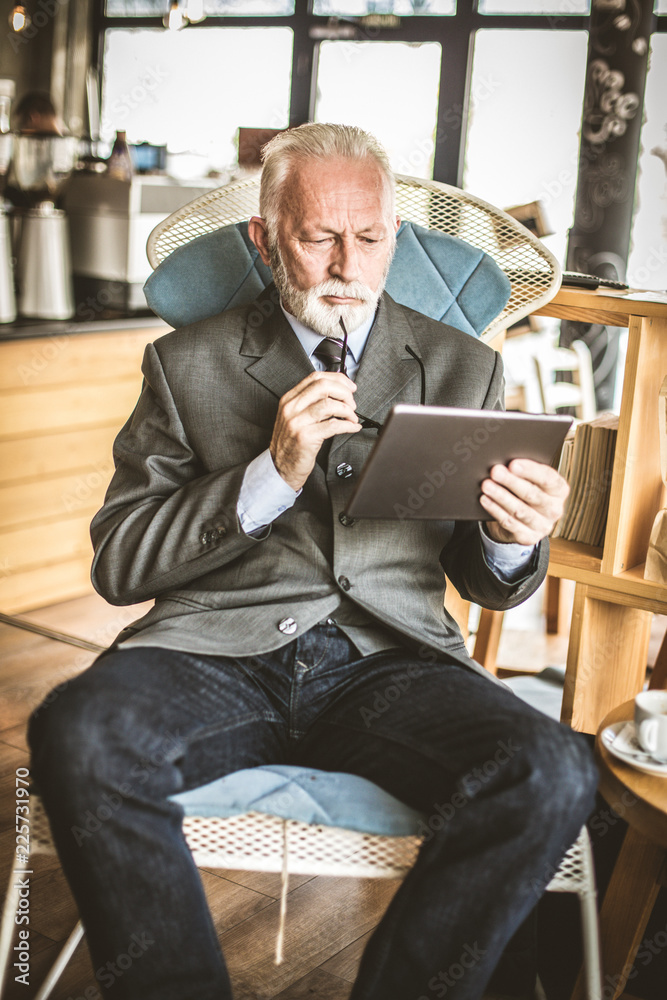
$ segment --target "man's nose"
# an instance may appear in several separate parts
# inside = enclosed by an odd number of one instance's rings
[[[341,240],[337,245],[329,268],[331,275],[347,282],[358,280],[360,277],[360,272],[359,249],[354,241]]]

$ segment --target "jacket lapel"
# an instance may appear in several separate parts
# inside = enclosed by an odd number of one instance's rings
[[[400,393],[404,402],[420,403],[419,364],[405,349],[406,343],[421,356],[420,348],[414,332],[402,311],[396,307],[392,299],[385,294],[381,299],[376,318],[357,373],[355,401],[358,411],[366,417],[384,419],[386,411]],[[278,399],[314,370],[311,364],[280,308],[276,286],[269,286],[258,299],[255,308],[249,312],[241,352],[243,356],[257,359],[246,368],[246,374],[255,379]],[[346,440],[344,435],[332,439],[331,452]],[[409,391],[403,391],[410,384]]]
[[[262,385],[278,399],[314,370],[312,365],[280,308],[278,291],[272,284],[262,294],[248,315],[246,329],[240,353],[244,356],[257,358],[245,372]]]

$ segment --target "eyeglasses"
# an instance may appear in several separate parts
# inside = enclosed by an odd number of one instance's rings
[[[422,361],[410,346],[406,344],[405,349],[418,364],[420,368],[421,389],[420,390],[420,405],[425,405],[425,369]],[[339,371],[347,376],[347,371],[345,361],[347,353],[348,333],[342,317],[338,320],[344,335]],[[357,411],[357,416],[361,423],[363,429],[375,429],[379,435],[382,430],[384,425],[370,418],[364,416]]]
[[[406,344],[404,347],[409,354],[419,364],[421,385],[420,390],[420,405],[425,405],[425,392],[426,388],[425,373],[425,368],[422,361],[410,346]],[[345,363],[347,353],[348,335],[342,316],[339,321],[343,334],[343,341],[341,355],[341,359],[339,363],[339,371],[347,376],[347,369]],[[365,416],[357,411],[357,416],[361,423],[362,429],[375,429],[379,435],[385,425]],[[273,390],[269,390],[276,398],[281,398]]]

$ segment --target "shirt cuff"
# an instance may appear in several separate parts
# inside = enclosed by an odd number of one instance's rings
[[[237,504],[237,513],[243,530],[247,535],[259,530],[272,522],[286,510],[292,507],[301,490],[295,492],[282,478],[276,470],[269,449],[263,452],[248,465],[242,483]]]
[[[503,581],[507,583],[512,583],[519,579],[528,566],[535,550],[535,546],[524,546],[518,543],[503,543],[495,541],[484,531],[481,523],[478,524],[487,562],[494,573]]]

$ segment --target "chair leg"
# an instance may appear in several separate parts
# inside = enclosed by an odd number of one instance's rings
[[[491,673],[495,675],[497,668],[497,658],[504,613],[505,612],[486,609],[482,609],[480,616],[473,654],[473,658]]]
[[[0,997],[4,996],[4,986],[7,969],[9,964],[16,925],[15,920],[19,898],[19,889],[13,869],[9,877],[9,883],[5,900],[0,928]]]
[[[70,935],[47,975],[42,985],[34,1000],[46,1000],[51,994],[83,936],[85,931],[80,920]]]
[[[545,607],[546,627],[547,634],[552,635],[558,634],[562,631],[561,622],[561,609],[560,594],[561,580],[555,577],[547,576],[546,581]]]
[[[585,979],[586,996],[587,1000],[601,1000],[602,994],[602,975],[596,893],[584,892],[579,895],[581,915],[583,950],[583,960]]]

